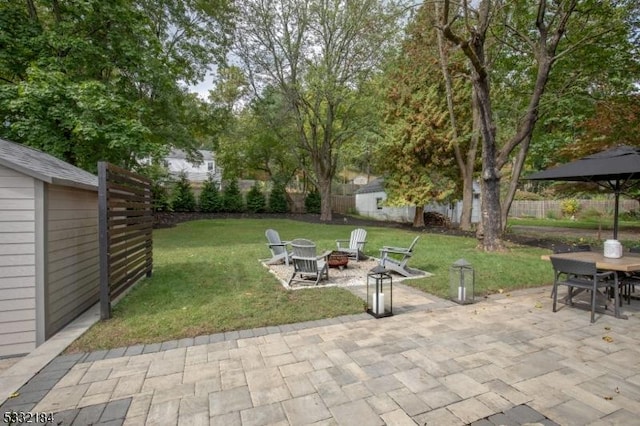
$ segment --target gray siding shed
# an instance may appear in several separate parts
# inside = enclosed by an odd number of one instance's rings
[[[28,353],[54,334],[99,299],[98,210],[98,180],[96,176],[40,151],[0,139],[0,357]]]

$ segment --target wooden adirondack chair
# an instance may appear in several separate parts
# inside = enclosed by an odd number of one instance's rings
[[[380,250],[381,255],[380,258],[380,265],[389,270],[394,271],[406,277],[414,275],[407,266],[407,263],[413,254],[414,248],[420,236],[416,236],[410,246],[406,248],[385,246]]]
[[[365,258],[364,253],[363,253],[366,242],[367,230],[360,228],[357,229],[355,229],[351,232],[350,239],[342,239],[336,240],[337,247],[338,251],[344,252],[349,254],[349,257],[355,258],[356,262],[361,258]],[[347,242],[349,246],[344,246]]]
[[[271,252],[272,258],[267,260],[265,263],[270,265],[284,262],[287,265],[289,265],[291,254],[287,249],[288,241],[281,241],[280,237],[277,231],[270,229],[266,229],[265,235],[268,241],[267,245]]]
[[[328,257],[331,252],[327,251],[320,255],[316,255],[316,244],[307,239],[296,239],[291,242],[293,253],[291,260],[294,267],[294,272],[288,283],[289,287],[294,282],[298,282],[308,284],[310,278],[316,286],[322,278],[328,279]]]

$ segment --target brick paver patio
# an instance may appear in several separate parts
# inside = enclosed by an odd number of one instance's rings
[[[405,425],[590,424],[635,424],[640,412],[640,316],[627,308],[628,321],[600,315],[595,324],[590,324],[588,312],[566,307],[552,314],[548,288],[492,296],[473,305],[458,306],[400,285],[394,287],[395,316],[377,320],[366,314],[307,323],[257,329],[84,354],[59,356],[20,390],[20,395],[3,403],[2,410],[53,412],[57,424],[186,424],[262,425],[271,424]]]

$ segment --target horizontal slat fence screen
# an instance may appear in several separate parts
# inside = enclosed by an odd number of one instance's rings
[[[151,189],[151,181],[142,176],[105,162],[100,162],[98,166],[99,188],[100,273],[100,283],[101,319],[111,318],[111,302],[145,275],[149,277],[152,273],[152,239],[153,211]]]
[[[509,214],[510,217],[523,217],[546,218],[550,215],[557,217],[561,217],[562,213],[561,209],[563,200],[540,200],[538,201],[514,201],[511,206]],[[606,214],[612,214],[614,210],[614,206],[615,202],[612,198],[611,200],[578,200],[579,208],[582,212],[590,210],[594,210]],[[619,206],[620,212],[638,209],[639,205],[637,200],[621,199]]]

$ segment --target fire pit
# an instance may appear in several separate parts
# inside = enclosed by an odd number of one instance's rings
[[[328,263],[329,267],[334,268],[338,268],[341,270],[348,265],[348,253],[339,251],[332,251],[328,257]]]

